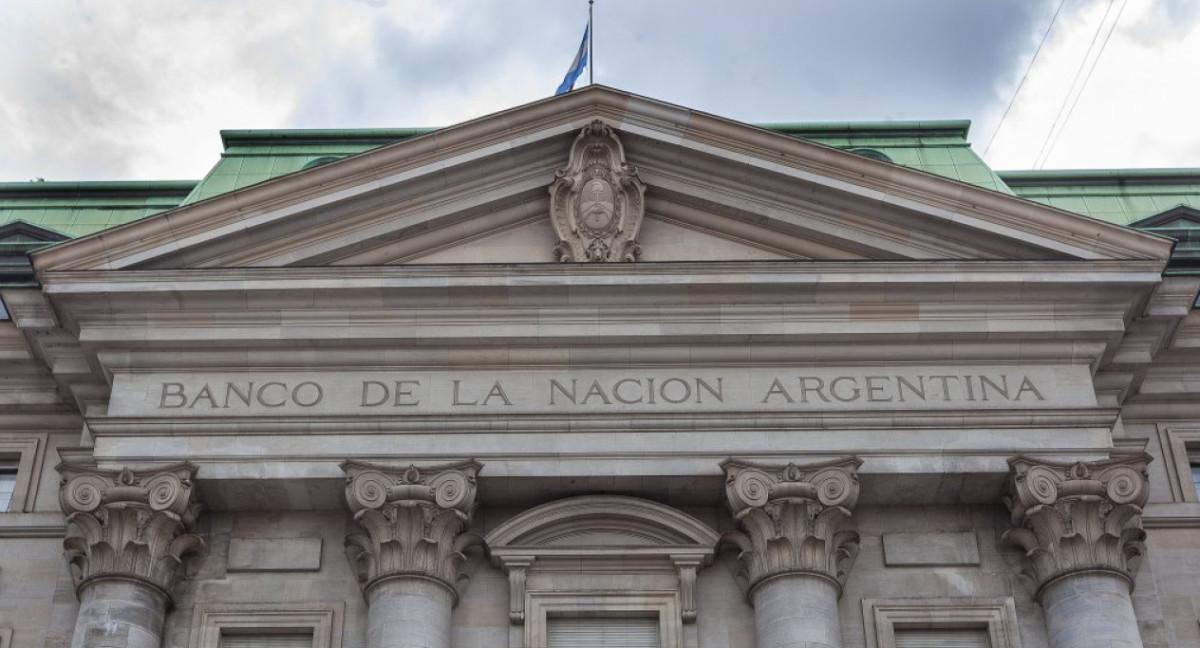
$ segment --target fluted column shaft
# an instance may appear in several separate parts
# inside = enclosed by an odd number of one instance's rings
[[[726,474],[726,495],[740,532],[725,535],[724,541],[738,546],[749,598],[755,609],[757,648],[842,648],[841,627],[837,601],[858,547],[858,534],[845,528],[859,492],[856,470],[862,461],[851,459],[807,465],[770,465],[728,460],[721,464]]]
[[[1012,512],[1013,528],[1004,535],[1006,541],[1024,549],[1039,587],[1037,597],[1043,606],[1051,648],[1143,648],[1130,596],[1137,567],[1144,552],[1141,513],[1150,493],[1146,467],[1151,457],[1142,456],[1094,462],[1058,463],[1020,457],[1010,460],[1011,476],[1005,502]]]
[[[200,505],[193,500],[193,480],[197,468],[187,463],[148,471],[110,471],[61,467],[60,503],[67,516],[70,531],[64,543],[70,561],[80,604],[71,648],[159,648],[173,586],[182,574],[182,556],[204,547],[199,537],[191,534]]]
[[[451,612],[457,601],[458,568],[464,558],[461,550],[478,539],[466,532],[475,508],[476,476],[482,465],[472,461],[435,466],[399,468],[351,462],[341,464],[347,475],[346,499],[362,532],[347,537],[348,556],[358,575],[368,603],[367,648],[450,648]]]

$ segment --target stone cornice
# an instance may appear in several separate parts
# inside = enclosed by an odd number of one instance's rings
[[[473,460],[460,462],[420,467],[412,465],[405,468],[350,461],[342,462],[341,467],[346,476],[345,497],[355,519],[366,533],[352,533],[346,538],[347,554],[365,591],[390,578],[421,578],[440,583],[457,598],[458,567],[465,558],[461,551],[480,539],[466,532],[476,506],[476,478],[483,465]]]
[[[1082,284],[1108,280],[1120,283],[1134,282],[1154,286],[1160,282],[1163,263],[1155,260],[1073,260],[1039,261],[997,259],[984,262],[977,260],[879,260],[866,265],[855,261],[743,261],[616,264],[537,264],[517,267],[510,264],[400,265],[369,267],[274,267],[137,270],[56,270],[43,274],[44,291],[51,295],[108,291],[115,292],[211,290],[286,290],[290,281],[296,290],[330,289],[415,288],[444,286],[443,280],[461,280],[470,285],[508,285],[512,277],[520,277],[520,285],[569,283],[573,285],[605,285],[631,276],[673,278],[684,276],[700,282],[726,283],[738,279],[764,284],[779,283],[852,283],[944,284],[976,281],[1017,283],[1035,280],[1052,284]],[[438,281],[427,284],[418,283],[422,279]]]
[[[1040,592],[1057,580],[1077,573],[1108,572],[1126,579],[1132,588],[1138,565],[1145,551],[1141,515],[1149,497],[1148,464],[1153,458],[1144,454],[1092,462],[1056,462],[1018,456],[1009,461],[1011,473],[1004,503],[1011,510],[1013,527],[1003,535],[1004,540],[1024,550]]]
[[[110,471],[78,467],[58,466],[62,479],[59,496],[69,529],[68,536],[64,543],[79,588],[102,579],[132,580],[143,583],[159,591],[169,599],[172,587],[182,575],[182,559],[186,554],[204,549],[204,542],[192,532],[201,506],[194,498],[196,467],[188,462],[156,469]]]
[[[841,590],[858,549],[858,534],[844,527],[860,494],[857,471],[862,461],[854,457],[812,464],[767,464],[728,459],[720,464],[726,475],[726,498],[740,531],[727,534],[722,540],[741,549],[739,557],[745,568],[745,583],[751,596],[758,585],[768,579],[793,574],[806,574],[828,580]]]

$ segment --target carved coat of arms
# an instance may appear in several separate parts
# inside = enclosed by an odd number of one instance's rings
[[[599,119],[582,129],[572,145],[568,165],[556,173],[556,179],[550,188],[551,198],[551,219],[559,240],[555,247],[555,253],[561,262],[605,262],[637,260],[642,252],[636,238],[643,219],[645,186],[638,177],[636,169],[626,164],[623,147],[613,129]]]

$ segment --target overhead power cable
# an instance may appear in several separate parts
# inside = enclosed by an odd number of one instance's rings
[[[1109,41],[1117,26],[1128,3],[1128,0],[1123,0],[1121,6],[1102,43],[1100,49],[1087,72],[1084,78],[1079,91],[1076,95],[1070,106],[1059,130],[1051,142],[1042,165],[1046,163],[1052,154],[1062,134],[1065,130],[1081,97],[1084,93],[1092,75]]]
[[[1081,60],[1066,94],[1057,112],[1050,129],[1045,138],[1033,165],[1034,170],[1042,168],[1046,161],[1047,153],[1051,140],[1059,128],[1068,105],[1074,95],[1079,84],[1084,75],[1084,71],[1092,57],[1092,54],[1100,40],[1100,35],[1110,15],[1115,4],[1115,0],[1109,0],[1104,13],[1098,24],[1084,56]]]
[[[1015,90],[1004,110],[999,122],[993,130],[982,155],[986,157],[1023,87],[1033,66],[1036,62],[1041,51],[1058,18],[1061,11],[1067,0],[1060,0],[1049,23],[1046,28],[1034,53],[1023,73]]]

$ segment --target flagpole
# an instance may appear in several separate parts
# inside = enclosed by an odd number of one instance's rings
[[[595,65],[594,52],[593,5],[594,7],[594,0],[589,0],[588,49],[589,47],[588,56],[589,86],[594,84],[594,69]]]

